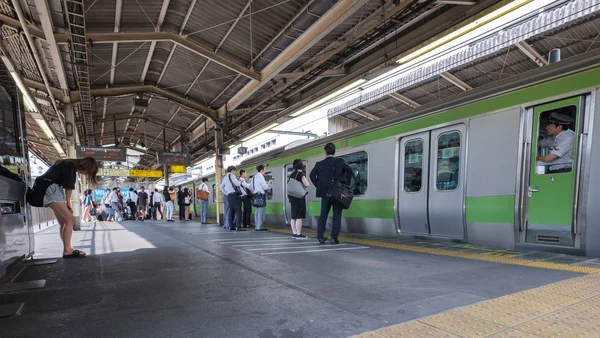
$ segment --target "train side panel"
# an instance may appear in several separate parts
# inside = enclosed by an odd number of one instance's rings
[[[467,238],[470,243],[507,248],[514,248],[515,242],[515,193],[518,174],[518,158],[521,109],[516,108],[492,114],[472,118],[469,123],[467,151],[467,161],[466,180],[467,184],[466,201]]]

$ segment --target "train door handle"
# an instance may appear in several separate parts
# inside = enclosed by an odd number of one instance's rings
[[[539,192],[539,189],[535,189],[530,187],[528,189],[529,192]]]

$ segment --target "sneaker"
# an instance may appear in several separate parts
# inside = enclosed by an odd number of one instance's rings
[[[292,238],[296,238],[300,235],[293,234],[292,237]]]
[[[308,236],[300,235],[296,235],[296,238],[299,239],[308,239]]]

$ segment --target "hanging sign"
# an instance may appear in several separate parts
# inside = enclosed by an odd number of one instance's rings
[[[158,151],[157,154],[157,163],[161,165],[183,165],[188,166],[190,163],[190,153],[170,152],[166,152]]]
[[[141,177],[158,178],[162,178],[163,176],[163,172],[158,170],[129,170],[129,176],[134,177]]]
[[[76,146],[77,153],[77,157],[80,158],[87,157],[91,157],[99,161],[115,161],[122,162],[126,161],[126,148],[114,148],[96,147],[80,146]]]
[[[184,165],[171,165],[170,168],[170,172],[173,173],[186,173],[187,171],[187,167]]]

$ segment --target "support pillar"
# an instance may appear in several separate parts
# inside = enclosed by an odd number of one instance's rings
[[[65,130],[72,130],[71,135],[67,134],[67,157],[73,159],[77,158],[76,149],[75,138],[75,134],[77,131],[75,120],[74,112],[72,104],[67,104],[64,106],[65,122]],[[78,188],[78,184],[75,184],[75,189],[73,189],[70,200],[74,218],[75,218],[74,230],[81,230],[81,214],[80,191]],[[84,189],[87,187],[83,186],[80,189]],[[68,124],[71,124],[71,127],[67,127]],[[82,186],[85,183],[82,179]]]
[[[168,165],[164,164],[163,165],[163,177],[164,175],[165,186],[169,187],[169,170]],[[166,137],[166,128],[163,128],[163,148],[166,153],[168,150],[167,142]]]
[[[223,161],[223,157],[221,153],[221,149],[223,146],[223,136],[222,129],[218,128],[215,128],[215,149],[216,159],[215,168],[216,190],[216,210],[217,224],[221,224],[220,220],[224,220],[223,211],[224,213],[224,202],[222,193],[220,187],[224,174]]]

